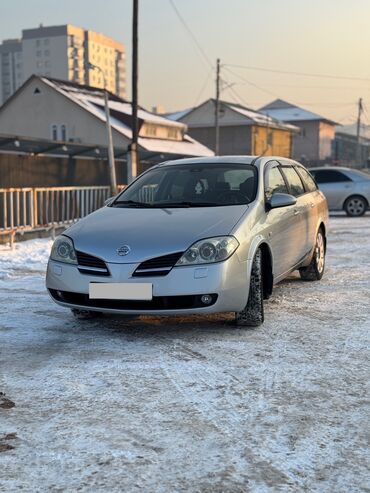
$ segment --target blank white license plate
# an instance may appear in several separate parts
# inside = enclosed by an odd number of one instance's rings
[[[153,295],[152,292],[153,291],[151,283],[89,283],[89,299],[100,299],[123,300],[152,300]]]

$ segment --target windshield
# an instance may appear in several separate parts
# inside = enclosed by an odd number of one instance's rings
[[[248,204],[255,199],[257,187],[257,174],[255,166],[244,164],[189,164],[185,165],[172,165],[160,167],[149,171],[141,176],[135,183],[121,193],[110,206],[116,207],[207,207]]]

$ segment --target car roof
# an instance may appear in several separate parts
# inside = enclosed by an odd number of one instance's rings
[[[240,156],[232,155],[222,155],[224,156],[208,157],[200,157],[181,159],[166,161],[155,166],[171,166],[193,164],[199,164],[204,163],[217,165],[230,164],[252,164],[259,167],[269,161],[274,160],[288,160],[295,164],[300,164],[288,158],[283,157],[279,156],[268,156],[246,155],[238,155]]]
[[[340,166],[322,166],[320,167],[315,167],[309,168],[309,170],[314,172],[317,171],[321,171],[323,170],[328,171],[326,170],[333,171],[331,170],[348,172],[356,171],[360,171],[353,168],[346,167]]]

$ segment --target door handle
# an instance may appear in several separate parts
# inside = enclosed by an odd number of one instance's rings
[[[312,208],[316,205],[314,203],[311,203],[311,208]]]
[[[294,216],[297,216],[299,214],[299,210],[297,209],[295,209],[294,212]]]

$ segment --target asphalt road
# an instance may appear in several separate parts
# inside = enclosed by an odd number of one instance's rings
[[[255,330],[235,329],[228,314],[217,317],[119,319],[107,317],[93,322],[78,322],[65,310],[53,304],[44,290],[43,275],[50,241],[38,240],[17,245],[15,252],[0,250],[0,412],[0,492],[200,492],[204,493],[273,492],[370,492],[369,444],[370,438],[369,384],[370,366],[370,217],[355,219],[338,217],[331,220],[326,276],[321,282],[303,283],[295,276],[277,286],[273,296],[266,305],[266,323]]]

